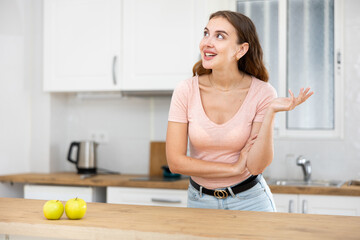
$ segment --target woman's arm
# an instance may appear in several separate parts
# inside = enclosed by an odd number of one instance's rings
[[[288,98],[275,98],[269,106],[262,123],[254,123],[252,127],[251,136],[256,134],[258,135],[256,140],[249,152],[246,165],[251,174],[256,175],[262,173],[267,166],[272,162],[273,158],[273,129],[275,114],[281,111],[289,111],[293,109],[297,106],[306,101],[314,92],[309,92],[310,88],[308,88],[304,91],[303,87],[300,91],[299,96],[295,98],[292,92],[289,90],[291,96]]]
[[[263,172],[266,167],[272,162],[274,153],[273,148],[273,129],[275,113],[269,110],[268,110],[264,118],[263,122],[255,122],[252,127],[251,136],[254,134],[258,134],[257,140],[252,147],[249,152],[246,165],[249,171],[253,175],[257,175]]]
[[[181,123],[173,122],[169,121],[168,124],[166,142],[166,154],[167,160],[170,170],[174,173],[178,173],[190,176],[210,177],[214,178],[221,177],[229,177],[237,175],[245,171],[246,167],[246,161],[247,155],[252,145],[254,144],[255,140],[254,138],[247,142],[246,146],[243,149],[240,154],[239,161],[233,164],[226,163],[212,162],[206,161],[199,159],[191,158],[186,156],[187,150],[187,146],[188,132],[187,134],[188,125],[185,123]]]

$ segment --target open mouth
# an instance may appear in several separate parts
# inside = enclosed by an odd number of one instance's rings
[[[209,57],[213,57],[217,55],[216,54],[210,53],[205,53],[205,56]]]
[[[217,54],[216,54],[212,52],[204,52],[204,59],[206,60],[210,60],[214,58]]]

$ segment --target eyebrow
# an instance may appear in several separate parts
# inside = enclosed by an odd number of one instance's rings
[[[229,35],[226,31],[220,30],[216,30],[215,33],[223,33],[229,36]],[[208,31],[210,30],[206,27],[203,29]]]

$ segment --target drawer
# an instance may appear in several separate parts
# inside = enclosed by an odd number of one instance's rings
[[[105,202],[105,198],[106,196],[105,192],[106,188],[91,187],[69,186],[40,185],[26,184],[24,186],[24,198],[29,199],[53,200],[67,201],[69,199],[77,197],[82,199],[87,202]]]
[[[160,189],[150,188],[137,188],[115,187],[107,187],[107,203],[131,204],[138,205],[164,206],[179,207],[187,207],[187,190]]]

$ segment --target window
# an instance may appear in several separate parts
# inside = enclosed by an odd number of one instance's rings
[[[342,88],[340,79],[341,75],[341,32],[338,27],[341,10],[341,1],[329,0],[255,0],[236,0],[236,11],[243,13],[252,19],[256,27],[264,53],[264,61],[270,75],[270,82],[277,90],[279,96],[289,96],[287,90],[291,89],[297,95],[300,88],[310,86],[315,93],[309,101],[290,112],[278,114],[275,125],[277,136],[282,137],[341,137],[342,131],[341,93]]]

